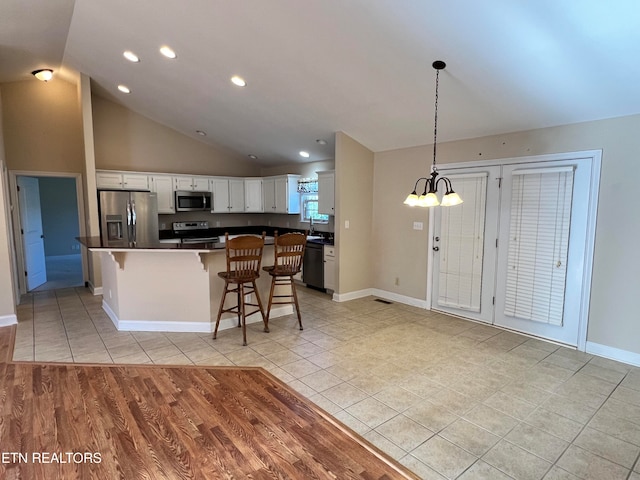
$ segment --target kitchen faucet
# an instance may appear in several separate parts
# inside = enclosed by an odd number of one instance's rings
[[[313,221],[313,217],[311,215],[309,219],[310,225],[310,230],[309,232],[312,236],[315,232]]]

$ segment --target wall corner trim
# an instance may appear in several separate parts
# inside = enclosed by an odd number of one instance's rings
[[[587,341],[585,352],[631,365],[636,366],[640,366],[640,353],[633,352]]]
[[[6,315],[0,316],[0,327],[9,326],[14,325],[18,323],[16,314],[9,314],[11,315]]]

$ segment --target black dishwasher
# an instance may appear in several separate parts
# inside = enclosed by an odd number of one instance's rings
[[[305,249],[303,265],[303,282],[308,286],[320,289],[324,289],[324,270],[323,245],[321,244],[311,242],[307,242]]]

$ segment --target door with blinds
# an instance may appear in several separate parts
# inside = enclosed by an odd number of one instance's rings
[[[495,324],[575,346],[578,338],[584,263],[586,252],[590,170],[574,160],[541,164],[507,165],[503,167],[502,195],[498,241],[499,251],[497,268]]]
[[[493,286],[495,282],[496,250],[491,243],[496,237],[498,217],[499,194],[498,185],[500,174],[500,166],[464,169],[464,173],[446,173],[456,191],[464,201],[460,206],[433,209],[435,214],[433,244],[434,256],[432,300],[434,309],[488,323],[493,323]]]
[[[444,171],[464,201],[463,205],[435,209],[433,243],[432,308],[441,311],[523,332],[574,346],[578,343],[585,304],[584,297],[591,281],[585,274],[585,265],[590,263],[592,255],[589,223],[595,221],[591,207],[593,200],[592,159],[579,159],[509,164],[487,168],[461,168]]]

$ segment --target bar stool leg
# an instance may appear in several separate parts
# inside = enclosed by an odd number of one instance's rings
[[[246,329],[246,322],[244,296],[244,284],[240,283],[238,286],[239,298],[240,304],[239,302],[238,308],[240,315],[242,329],[243,337],[243,346],[247,346]]]
[[[289,280],[291,287],[292,294],[294,301],[296,311],[299,324],[299,330],[303,330],[299,305],[298,300],[297,293],[293,277],[289,277]]]
[[[213,335],[213,339],[216,339],[219,325],[222,313],[223,313],[224,304],[228,290],[228,282],[225,281],[225,284],[223,296],[220,304],[218,313],[215,327]]]
[[[276,277],[272,275],[271,278],[272,278],[271,283],[270,292],[267,311],[266,314],[266,326],[267,330],[265,331],[268,331],[268,321],[269,321],[271,306],[272,308],[273,297],[275,286]]]
[[[254,279],[252,282],[253,289],[255,293],[257,302],[258,304],[263,321],[264,325],[264,332],[269,333],[268,322],[266,315],[265,317],[264,308]]]

